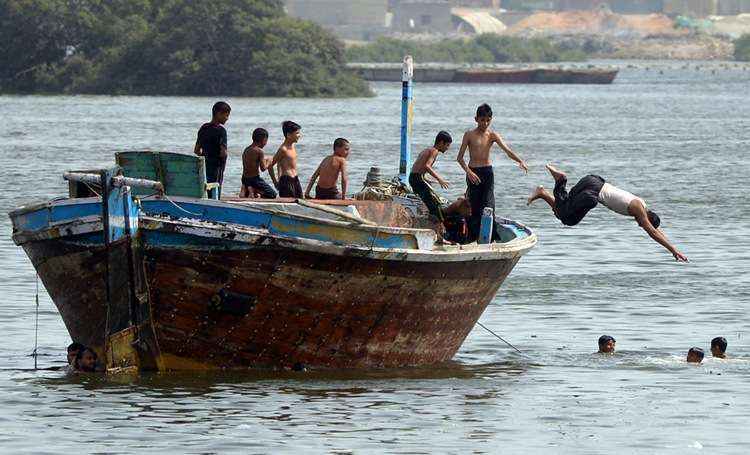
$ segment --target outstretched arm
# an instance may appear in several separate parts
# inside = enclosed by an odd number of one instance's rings
[[[525,162],[518,156],[514,153],[510,147],[502,138],[498,133],[494,133],[494,140],[498,145],[506,154],[509,158],[518,163],[519,167],[526,173],[528,173],[528,168]]]
[[[665,234],[661,231],[653,226],[648,218],[647,213],[642,204],[638,204],[631,206],[630,210],[635,212],[633,215],[638,223],[649,236],[655,241],[661,245],[671,253],[677,261],[688,262],[688,258],[683,254],[677,250],[675,246],[671,244]]]
[[[304,195],[306,199],[310,199],[310,192],[312,187],[318,178],[320,173],[320,170],[322,163],[320,164],[312,176],[309,181]]]
[[[476,185],[482,182],[480,179],[468,166],[464,160],[464,155],[469,143],[469,138],[468,132],[464,134],[461,146],[460,146],[457,158],[457,161],[466,174],[468,179],[471,183]]]

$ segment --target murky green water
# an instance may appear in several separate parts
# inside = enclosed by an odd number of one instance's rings
[[[451,364],[430,368],[364,373],[205,374],[145,375],[139,378],[69,377],[57,371],[33,371],[35,275],[22,250],[13,245],[7,212],[17,206],[65,194],[62,171],[109,165],[118,149],[151,148],[190,152],[198,125],[207,120],[213,98],[66,97],[0,97],[0,295],[0,329],[5,343],[0,358],[0,445],[4,452],[246,452],[549,453],[746,453],[750,440],[750,344],[747,339],[750,328],[750,204],[747,198],[750,138],[750,67],[723,68],[693,65],[624,70],[612,86],[424,85],[416,86],[415,148],[427,146],[439,129],[448,129],[459,142],[479,102],[489,102],[496,111],[494,125],[533,167],[526,177],[501,154],[495,155],[497,211],[531,225],[540,236],[539,246],[523,259],[480,320],[529,354],[525,359],[476,327]],[[377,84],[377,98],[347,100],[228,99],[234,108],[228,127],[231,154],[227,189],[239,190],[240,154],[256,125],[271,130],[270,148],[279,144],[281,121],[290,118],[304,126],[300,157],[303,185],[336,136],[352,139],[351,180],[355,189],[372,163],[395,170],[398,162],[399,85]],[[599,207],[577,228],[563,228],[542,204],[527,208],[524,199],[535,184],[551,182],[542,165],[554,161],[573,178],[593,172],[645,198],[662,216],[665,232],[691,258],[691,264],[678,264],[631,222]],[[63,366],[69,337],[52,303],[42,289],[39,322],[40,367]],[[720,334],[728,338],[731,361],[708,360],[698,367],[684,364],[684,353],[693,345],[708,349],[709,339]],[[456,196],[465,188],[455,161],[458,142],[437,164],[453,186],[445,195]],[[620,354],[607,359],[591,354],[601,333],[615,335]]]

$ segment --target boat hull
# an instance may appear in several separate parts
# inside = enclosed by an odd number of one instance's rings
[[[163,369],[191,369],[199,365],[223,368],[242,367],[292,367],[297,364],[321,368],[374,368],[411,366],[443,362],[452,358],[518,259],[440,263],[373,260],[368,258],[332,256],[276,247],[263,247],[207,252],[201,250],[149,247],[146,252],[153,321]],[[223,311],[215,306],[223,291],[246,298],[246,307]]]

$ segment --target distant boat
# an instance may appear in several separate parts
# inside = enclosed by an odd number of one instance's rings
[[[129,181],[112,172],[71,174],[71,196],[13,210],[13,240],[25,250],[62,317],[72,339],[94,348],[107,359],[109,369],[288,368],[298,364],[319,368],[367,368],[424,365],[451,359],[520,257],[536,244],[536,236],[525,226],[509,220],[501,221],[507,242],[482,245],[441,245],[434,230],[413,227],[429,223],[415,216],[408,201],[346,201],[344,205],[322,206],[304,201],[222,201],[205,198],[153,195],[134,201],[127,190]],[[203,158],[161,153],[158,161],[198,162],[200,171]],[[100,192],[109,185],[106,205],[100,197],[77,197],[78,188]],[[162,175],[166,180],[187,182],[186,173]]]
[[[471,66],[452,64],[424,64],[414,69],[414,77],[416,81],[424,82],[483,83],[507,83],[528,84],[532,83],[561,84],[611,84],[619,72],[618,68],[606,67],[590,67],[584,68],[573,66],[531,65],[475,65]],[[396,81],[401,79],[400,65],[389,63],[351,63],[347,65],[365,79],[372,81]]]

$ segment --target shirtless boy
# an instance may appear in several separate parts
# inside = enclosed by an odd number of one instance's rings
[[[568,193],[566,189],[567,175],[548,164],[547,169],[555,180],[555,188],[552,194],[542,186],[538,186],[529,197],[527,203],[529,205],[538,199],[542,199],[551,207],[554,214],[564,225],[573,226],[579,223],[586,215],[592,209],[600,202],[611,210],[621,215],[633,217],[644,231],[654,240],[670,252],[677,261],[687,262],[688,258],[673,246],[662,231],[658,229],[660,225],[660,218],[656,213],[648,209],[645,200],[606,182],[602,177],[595,175],[588,175],[582,178]]]
[[[442,188],[448,189],[449,185],[432,167],[436,160],[438,154],[443,153],[448,150],[452,142],[452,138],[448,132],[444,131],[440,131],[437,135],[433,146],[426,149],[421,152],[413,164],[409,178],[409,182],[415,194],[417,194],[427,207],[430,213],[442,221],[444,218],[440,206],[440,201],[432,188],[425,180],[425,174],[428,174],[435,178]]]
[[[474,233],[478,233],[484,207],[491,207],[494,212],[495,207],[494,190],[494,175],[490,158],[491,146],[496,143],[506,154],[509,158],[516,162],[523,171],[527,173],[528,169],[526,163],[513,152],[511,148],[507,145],[499,134],[490,129],[493,113],[489,105],[483,104],[477,108],[475,120],[477,127],[465,133],[458,153],[457,160],[467,177],[467,196],[472,206],[472,215],[469,221],[469,229]],[[464,155],[468,147],[469,160],[468,167],[464,159]]]
[[[271,160],[270,156],[265,158],[263,149],[266,145],[268,140],[268,131],[262,128],[256,128],[252,134],[252,144],[245,149],[243,153],[243,165],[242,188],[239,196],[244,198],[255,197],[256,194],[265,199],[273,199],[277,196],[276,192],[259,174],[267,170]]]
[[[300,139],[302,135],[300,126],[294,122],[285,120],[282,124],[282,129],[284,136],[284,141],[274,156],[268,169],[273,182],[277,189],[280,197],[297,198],[302,198],[303,194],[297,171],[297,153],[295,145]],[[274,166],[278,166],[279,176],[278,181],[274,171]]]
[[[350,144],[348,140],[344,138],[337,138],[333,144],[333,154],[324,158],[314,173],[309,182],[305,194],[305,198],[310,198],[310,192],[313,185],[319,179],[316,189],[316,199],[322,200],[339,199],[345,199],[348,184],[347,167],[347,158],[350,152]],[[341,181],[341,192],[339,192],[336,183],[340,175]]]

